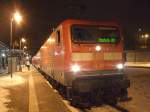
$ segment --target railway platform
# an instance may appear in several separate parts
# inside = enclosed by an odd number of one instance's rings
[[[150,62],[126,62],[125,65],[127,67],[131,67],[144,68],[150,68]]]
[[[69,112],[68,108],[67,108],[63,102],[60,102],[62,99],[57,91],[54,91],[46,81],[42,75],[33,67],[32,66],[29,72],[26,67],[24,67],[22,72],[19,72],[13,73],[13,77],[11,79],[10,75],[6,75],[0,76],[0,112]]]

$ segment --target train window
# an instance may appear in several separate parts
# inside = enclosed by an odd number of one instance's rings
[[[60,30],[59,30],[56,32],[56,36],[57,44],[60,44],[61,42]]]
[[[100,26],[86,25],[73,25],[72,28],[72,39],[74,42],[83,43],[106,43],[104,44],[108,43],[117,44],[115,43],[119,42],[120,38],[120,33],[118,29],[119,28],[108,26],[103,26],[105,27]]]

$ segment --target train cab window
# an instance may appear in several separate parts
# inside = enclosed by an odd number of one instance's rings
[[[61,39],[60,30],[56,31],[56,42],[58,46],[61,42]]]
[[[73,42],[80,43],[96,43],[111,44],[117,44],[120,40],[121,36],[120,38],[120,32],[118,28],[114,26],[102,26],[86,25],[72,25],[72,38]]]

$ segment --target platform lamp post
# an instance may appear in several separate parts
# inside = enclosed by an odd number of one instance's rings
[[[27,48],[26,44],[23,48],[23,51],[25,55],[26,53]]]
[[[20,38],[19,46],[20,50],[20,53],[22,52],[22,44],[23,46],[25,42],[26,44],[26,40],[23,36],[22,38]],[[21,63],[22,59],[22,55],[23,56],[21,53],[20,55],[19,62],[19,71],[22,71]]]
[[[24,45],[23,50],[26,50],[27,48],[27,46],[25,46]]]
[[[144,38],[144,43],[146,49],[147,47],[147,43],[149,36],[149,34],[145,34],[141,36],[142,38],[143,40]]]
[[[10,21],[10,45],[11,59],[11,79],[13,75],[12,71],[13,73],[12,68],[12,48],[13,46],[12,47],[13,39],[12,35],[13,33],[13,23],[14,21],[19,24],[20,24],[21,20],[22,22],[22,17],[19,12],[16,11]]]
[[[22,44],[25,43],[26,43],[26,39],[22,37],[20,40],[20,51],[22,48]]]

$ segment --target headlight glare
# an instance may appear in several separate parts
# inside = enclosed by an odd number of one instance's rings
[[[124,67],[122,63],[118,64],[117,65],[118,70],[119,69],[123,69],[123,67]]]
[[[79,72],[80,70],[80,66],[76,64],[71,66],[71,71],[75,72]]]
[[[97,45],[95,48],[96,51],[100,51],[101,50],[101,46]]]

